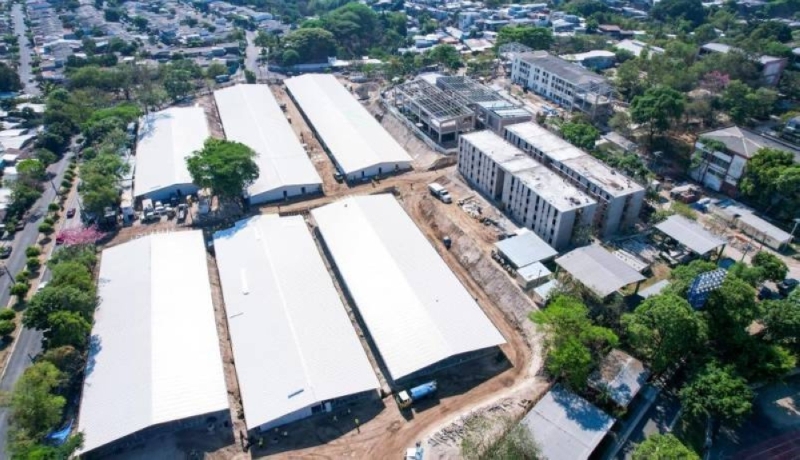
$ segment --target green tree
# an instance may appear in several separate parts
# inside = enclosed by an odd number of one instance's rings
[[[498,32],[496,42],[497,47],[507,43],[517,42],[527,46],[535,50],[546,50],[550,49],[554,42],[554,38],[551,29],[542,27],[524,26],[504,26]]]
[[[83,349],[87,343],[89,334],[91,330],[91,324],[78,313],[67,311],[58,311],[49,315],[48,320],[48,328],[44,333],[47,348],[55,348],[63,346],[72,346],[79,350]]]
[[[28,441],[39,442],[61,420],[62,410],[66,402],[64,397],[52,394],[52,390],[59,385],[64,375],[54,366],[48,362],[38,362],[25,370],[15,386],[10,398],[12,439],[12,452],[14,443]]]
[[[14,322],[10,320],[0,320],[0,335],[4,341],[6,339],[15,331],[16,327]]]
[[[97,301],[94,290],[85,291],[70,285],[56,286],[48,286],[35,294],[23,314],[23,323],[26,327],[44,330],[49,328],[49,318],[51,314],[60,311],[66,311],[78,313],[86,320],[91,320]],[[85,286],[85,280],[82,280],[80,286]]]
[[[654,372],[660,373],[703,349],[707,336],[706,325],[700,316],[696,314],[685,299],[674,294],[668,293],[648,298],[631,313],[623,315],[622,322],[631,344],[637,353],[649,361]]]
[[[254,182],[259,176],[259,169],[254,160],[256,155],[254,151],[245,145],[237,142],[215,139],[207,139],[202,150],[194,152],[192,156],[187,158],[187,166],[194,183],[203,188],[209,189],[216,195],[224,199],[241,199],[248,186]]]
[[[340,49],[346,57],[355,57],[363,55],[376,44],[376,40],[383,36],[383,28],[376,12],[364,4],[353,2],[339,7],[322,17],[323,28],[333,35]]]
[[[740,190],[745,197],[767,212],[774,210],[776,215],[788,218],[795,217],[800,211],[800,165],[795,164],[791,153],[778,149],[762,148],[747,163],[744,174],[740,183]]]
[[[460,53],[451,45],[439,45],[426,52],[426,57],[433,62],[443,65],[450,69],[456,69],[462,66]]]
[[[788,273],[788,268],[781,258],[769,252],[764,251],[760,251],[750,260],[754,267],[762,268],[765,278],[772,281],[779,282],[785,279]]]
[[[766,329],[765,334],[767,339],[772,342],[782,344],[790,347],[800,352],[800,290],[795,289],[787,298],[779,301],[769,301],[764,303],[764,313],[762,321]]]
[[[95,287],[91,272],[86,266],[74,260],[60,262],[56,264],[50,264],[51,273],[52,277],[47,287],[62,287],[71,286],[85,292],[94,292]]]
[[[59,159],[54,153],[46,149],[40,148],[35,150],[34,155],[36,159],[45,165],[49,165],[54,163]]]
[[[565,384],[578,389],[586,383],[586,378],[599,360],[610,348],[618,344],[618,337],[609,329],[594,325],[588,315],[588,308],[578,299],[562,295],[555,298],[545,310],[533,312],[529,318],[543,329],[546,335],[545,345],[548,351],[547,366],[551,373],[564,379]]]
[[[753,392],[748,386],[746,381],[735,374],[731,367],[723,367],[712,361],[687,385],[680,392],[680,397],[684,410],[688,416],[704,422],[707,416],[718,419],[725,426],[732,428],[738,427],[750,413],[752,409]]]
[[[226,66],[217,62],[213,62],[215,63],[210,64],[206,70],[206,77],[210,79],[215,79],[217,76],[226,75],[228,74],[228,70]]]
[[[282,48],[275,49],[274,51],[281,53],[277,56],[280,63],[284,65],[292,65],[300,63],[315,63],[326,62],[328,58],[336,54],[336,40],[333,34],[327,30],[320,28],[302,28],[290,32],[283,40]],[[285,56],[297,62],[287,63],[281,61]],[[293,51],[293,54],[286,55],[286,51]]]
[[[569,122],[561,125],[561,132],[564,138],[571,143],[585,150],[593,150],[597,139],[599,138],[600,132],[590,124],[579,122]]]
[[[693,27],[699,26],[705,21],[706,13],[701,1],[699,0],[663,0],[655,4],[650,13],[653,18],[661,21],[668,22],[683,20],[690,22]]]
[[[256,82],[256,76],[254,72],[248,69],[245,69],[244,72],[246,83],[251,84],[257,83]]]
[[[176,101],[184,98],[189,95],[192,89],[192,81],[190,73],[187,70],[168,70],[164,79],[164,88],[169,97]]]
[[[675,459],[688,460],[700,460],[699,455],[681,443],[681,441],[672,434],[668,433],[666,434],[657,434],[649,436],[645,441],[637,445],[632,454],[633,460],[671,460]]]
[[[754,288],[741,279],[728,276],[720,288],[712,292],[705,305],[705,311],[708,316],[708,324],[710,337],[718,344],[718,351],[731,351],[746,340],[749,335],[747,329],[750,325],[759,315],[759,308],[756,302],[756,293]]]
[[[26,159],[18,162],[16,167],[19,176],[18,179],[30,185],[34,185],[43,180],[46,172],[43,163],[36,159]]]
[[[31,286],[27,283],[21,282],[17,282],[13,284],[10,290],[10,294],[15,296],[19,298],[23,298],[28,292]]]
[[[670,88],[661,86],[657,86],[646,90],[644,94],[633,99],[631,106],[631,117],[634,122],[646,124],[649,130],[649,144],[652,145],[653,140],[655,133],[662,133],[670,128],[672,122],[680,118],[684,112],[685,104],[684,96],[680,93]]]
[[[15,92],[20,90],[23,86],[16,71],[10,67],[5,63],[0,63],[0,92]]]

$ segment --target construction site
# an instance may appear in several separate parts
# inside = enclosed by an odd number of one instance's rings
[[[189,218],[183,223],[164,218],[148,223],[137,221],[120,229],[106,247],[112,247],[159,234],[201,227],[207,242],[213,241],[215,233],[261,215],[283,220],[299,215],[305,223],[299,231],[310,232],[326,269],[351,326],[378,381],[372,392],[378,397],[358,398],[325,405],[287,423],[261,425],[252,421],[241,366],[246,366],[231,323],[240,309],[231,305],[230,286],[226,290],[225,271],[214,250],[206,255],[211,294],[230,409],[231,431],[211,436],[207,429],[189,429],[142,441],[120,452],[120,458],[174,458],[180,456],[215,458],[310,457],[397,458],[415,445],[423,448],[426,458],[458,458],[460,445],[474,418],[485,418],[500,427],[508,420],[519,420],[550,386],[543,373],[539,338],[528,315],[537,308],[530,294],[522,290],[510,273],[492,258],[495,242],[519,229],[491,204],[473,191],[456,171],[454,158],[436,152],[401,120],[386,110],[375,85],[366,84],[369,99],[361,103],[412,159],[410,171],[355,183],[337,180],[338,165],[284,86],[269,87],[322,181],[322,194],[250,208],[249,215],[226,216],[222,209],[216,219],[200,216],[197,203],[192,204]],[[318,215],[318,211],[361,196],[392,196],[452,274],[479,311],[502,338],[497,348],[482,348],[473,354],[456,356],[437,365],[425,366],[408,379],[393,378],[401,366],[387,362],[388,352],[374,319],[368,317],[363,295],[359,293],[360,274],[350,274],[337,252],[331,231]],[[396,392],[427,379],[435,379],[438,385],[436,396],[403,411],[395,400]],[[212,94],[196,101],[205,109],[212,138],[225,136]],[[431,195],[427,187],[433,181],[448,188],[454,204],[446,204]],[[265,369],[273,365],[263,352],[258,358]],[[415,343],[408,342],[406,354],[413,360]],[[472,117],[463,109],[456,109],[463,117]],[[257,276],[249,269],[246,277]]]

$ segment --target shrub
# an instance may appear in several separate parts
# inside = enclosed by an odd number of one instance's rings
[[[57,211],[61,208],[60,207],[57,203],[50,203],[48,206],[48,210],[51,211]]]
[[[38,257],[28,257],[26,263],[26,265],[29,271],[36,272],[41,266],[41,262]]]
[[[43,233],[43,234],[47,235],[51,234],[54,230],[54,229],[52,224],[46,221],[41,224],[40,224],[38,228],[39,232]]]
[[[17,282],[11,287],[10,292],[13,295],[21,298],[25,296],[30,288],[29,284],[21,282]]]
[[[66,179],[63,179],[61,183],[62,188],[70,188],[72,184],[72,182]]]
[[[39,256],[41,253],[41,249],[35,246],[30,246],[26,249],[25,253],[27,258]]]
[[[55,224],[55,220],[50,215],[43,220],[43,223],[53,226]]]
[[[13,333],[16,328],[15,322],[7,320],[2,320],[0,323],[0,336],[6,337]]]
[[[15,311],[9,308],[2,308],[4,309],[0,309],[0,320],[4,321],[13,320],[16,316],[16,315]]]
[[[18,273],[15,278],[16,282],[26,283],[28,282],[30,277],[30,272],[26,269],[24,269]]]

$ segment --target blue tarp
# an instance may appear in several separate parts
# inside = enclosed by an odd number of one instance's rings
[[[60,445],[64,443],[69,436],[72,430],[73,422],[74,424],[74,419],[69,421],[69,423],[66,427],[58,431],[53,432],[47,436],[47,439],[54,442],[56,445]]]

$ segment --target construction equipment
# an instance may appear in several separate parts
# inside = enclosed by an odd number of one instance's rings
[[[411,405],[423,399],[430,397],[436,393],[437,389],[437,383],[435,380],[414,387],[408,390],[400,391],[396,396],[396,400],[400,409],[406,409],[411,407]]]

